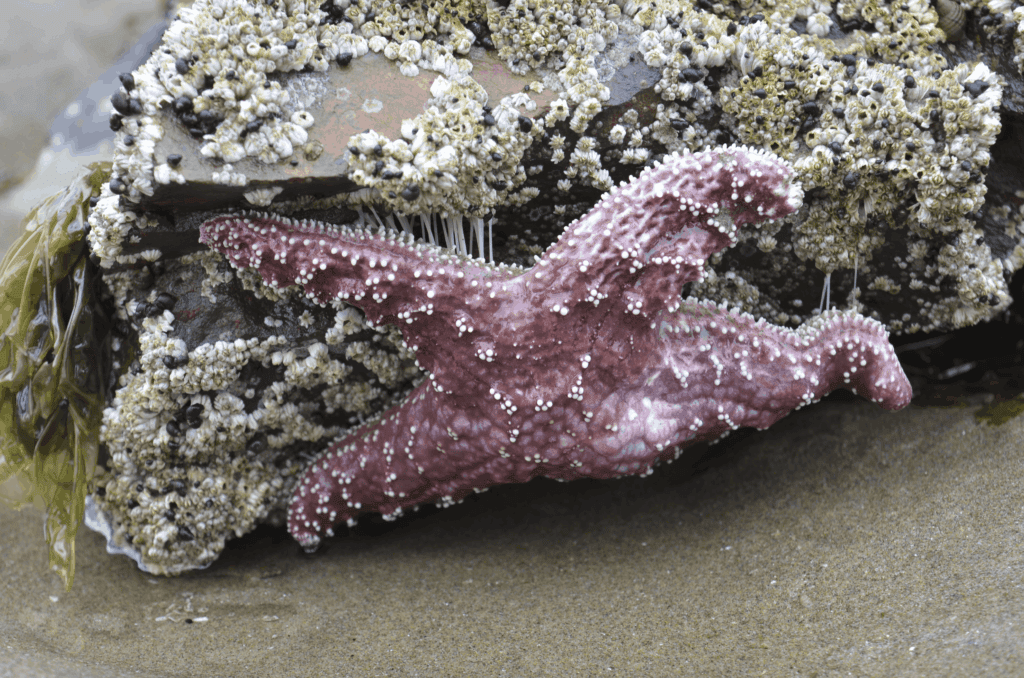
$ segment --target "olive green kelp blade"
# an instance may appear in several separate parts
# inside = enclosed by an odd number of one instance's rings
[[[73,180],[66,189],[34,208],[24,222],[25,233],[14,243],[0,265],[0,499],[16,507],[32,503],[45,508],[44,534],[48,543],[50,565],[70,589],[74,572],[74,539],[83,517],[87,486],[96,466],[100,418],[103,405],[106,321],[94,298],[92,267],[88,261],[86,240],[89,199],[99,193],[101,184],[109,178],[109,163],[93,165]]]

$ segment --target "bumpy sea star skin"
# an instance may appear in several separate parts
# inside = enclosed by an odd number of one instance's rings
[[[236,268],[253,267],[273,286],[301,285],[310,297],[324,304],[340,299],[362,309],[373,323],[396,322],[428,377],[403,404],[332,444],[306,471],[289,508],[289,531],[305,548],[312,548],[339,523],[371,510],[392,517],[421,502],[450,503],[490,486],[544,476],[557,479],[602,478],[649,472],[657,462],[677,457],[679,446],[714,438],[743,425],[763,428],[838,387],[846,387],[892,410],[907,405],[912,392],[881,324],[851,312],[827,312],[794,331],[678,295],[684,283],[701,279],[707,257],[735,243],[738,228],[792,213],[800,204],[801,192],[790,167],[771,154],[733,146],[693,155],[671,156],[606,195],[593,210],[572,224],[529,271],[454,256],[395,234],[372,234],[319,223],[300,223],[272,215],[224,215],[204,223],[200,240],[225,255]]]

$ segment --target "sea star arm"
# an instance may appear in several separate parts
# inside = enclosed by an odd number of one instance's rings
[[[473,331],[473,308],[487,304],[500,290],[507,290],[519,269],[491,265],[459,255],[446,253],[441,248],[415,243],[408,234],[372,233],[315,221],[293,220],[285,216],[262,213],[225,214],[206,221],[200,228],[200,241],[223,254],[235,268],[255,268],[268,285],[281,288],[299,284],[310,298],[323,305],[338,299],[360,308],[372,324],[396,323],[410,348],[417,351],[421,367],[433,373],[436,365],[449,359],[447,347],[454,337]]]
[[[705,259],[735,243],[738,227],[788,215],[799,206],[802,192],[792,179],[792,169],[773,155],[741,147],[724,147],[696,154],[672,155],[608,192],[592,210],[571,224],[532,269],[524,272],[445,253],[440,248],[412,242],[410,236],[387,233],[376,234],[324,223],[294,220],[278,215],[253,213],[217,216],[201,225],[200,241],[223,254],[237,268],[253,267],[272,287],[300,286],[321,305],[339,299],[361,308],[372,323],[394,322],[426,371],[443,373],[445,364],[464,364],[458,355],[465,347],[472,356],[487,357],[501,340],[494,333],[519,336],[523,345],[549,344],[556,324],[595,326],[609,309],[647,317],[679,304],[682,284],[703,278]],[[538,317],[536,310],[551,311],[555,318]],[[594,310],[605,299],[605,308],[595,314]]]
[[[288,531],[305,548],[313,550],[324,536],[333,536],[333,526],[340,523],[354,524],[355,517],[368,511],[380,513],[388,520],[403,514],[403,509],[426,502],[434,502],[442,506],[453,504],[475,491],[482,491],[497,484],[524,482],[542,473],[541,465],[527,462],[522,456],[513,460],[507,429],[502,426],[486,403],[477,411],[454,407],[452,400],[425,382],[413,392],[402,405],[389,411],[378,420],[362,427],[334,443],[312,463],[304,474],[288,512]]]
[[[678,422],[682,428],[716,434],[743,426],[765,429],[792,411],[814,402],[837,388],[845,388],[892,411],[908,405],[912,392],[882,324],[852,311],[827,311],[795,329],[776,326],[741,312],[688,298],[676,313],[660,318],[658,344],[649,350],[663,356],[662,366],[648,369],[646,396],[674,406],[692,420]]]
[[[743,147],[722,147],[699,153],[669,156],[649,167],[630,181],[612,189],[585,215],[573,223],[524,277],[525,284],[539,295],[541,306],[571,309],[576,305],[609,298],[612,305],[621,299],[623,307],[637,308],[647,316],[678,305],[683,284],[704,278],[704,264],[710,256],[735,244],[739,228],[787,216],[801,206],[802,190],[794,180],[793,169],[774,155]]]

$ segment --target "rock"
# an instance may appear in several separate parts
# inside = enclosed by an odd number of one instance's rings
[[[268,290],[251,276],[236,275],[197,242],[197,225],[214,212],[255,206],[291,216],[398,229],[504,263],[527,263],[612,186],[667,153],[736,142],[770,149],[795,165],[808,198],[795,219],[747,234],[741,244],[711,262],[715,271],[691,293],[731,304],[777,323],[802,323],[834,293],[900,332],[959,327],[994,317],[1009,305],[1008,279],[1024,262],[1017,154],[997,149],[997,137],[1017,138],[1017,108],[1019,47],[1006,30],[968,24],[964,41],[944,46],[936,12],[921,0],[882,10],[873,0],[844,3],[828,14],[799,2],[742,12],[684,0],[627,3],[550,1],[399,3],[371,0],[267,4],[197,0],[171,24],[159,49],[112,98],[118,150],[110,179],[91,218],[90,240],[130,340],[120,348],[119,389],[105,416],[103,439],[111,458],[97,505],[154,571],[206,564],[228,537],[270,517],[289,493],[300,455],[395,401],[418,379],[409,354],[386,329],[368,327],[351,308],[322,309]],[[198,469],[211,483],[176,499],[163,489]],[[195,430],[178,413],[197,403],[205,407],[202,424]],[[966,56],[974,49],[996,52],[1000,71]],[[158,306],[161,293],[178,298],[173,310]],[[230,498],[218,509],[204,506],[223,492]]]
[[[1014,155],[992,155],[996,136],[1009,122],[1001,84],[1019,88],[1016,50],[993,18],[955,47],[945,47],[936,12],[923,3],[876,16],[873,3],[851,3],[832,15],[811,12],[794,3],[771,14],[715,15],[682,1],[630,4],[627,15],[608,2],[587,3],[558,14],[559,2],[502,9],[469,2],[454,5],[457,22],[442,20],[421,7],[364,2],[284,17],[276,30],[266,17],[248,38],[232,37],[203,53],[191,35],[198,27],[228,31],[251,17],[252,9],[213,10],[202,1],[183,13],[167,35],[165,48],[137,72],[134,92],[122,91],[120,138],[133,137],[115,165],[116,187],[143,208],[176,216],[185,211],[277,203],[317,199],[356,208],[372,204],[401,214],[448,212],[457,219],[487,216],[497,234],[523,236],[522,222],[529,219],[537,245],[544,246],[607,188],[665,152],[735,142],[767,147],[798,166],[809,198],[803,213],[776,232],[761,232],[722,258],[718,276],[698,291],[779,322],[799,323],[813,312],[824,280],[849,299],[856,271],[861,305],[898,332],[961,327],[992,317],[1010,303],[1005,281],[1024,262]],[[503,160],[460,146],[458,126],[484,133]],[[131,256],[143,250],[95,239],[101,257]],[[430,123],[449,132],[447,143],[425,143]],[[975,57],[997,54],[1001,80]],[[575,39],[540,43],[536,27]],[[489,110],[506,95],[505,120]],[[458,186],[475,178],[484,179],[480,191]],[[519,115],[531,119],[529,131],[518,130]]]

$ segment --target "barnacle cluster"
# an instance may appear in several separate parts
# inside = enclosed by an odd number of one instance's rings
[[[127,363],[111,405],[104,410],[100,435],[108,452],[104,470],[95,483],[96,519],[110,536],[110,547],[133,555],[147,571],[166,575],[210,564],[221,551],[226,540],[243,534],[285,507],[303,458],[340,433],[393,402],[418,376],[411,353],[399,343],[396,330],[373,333],[358,311],[338,305],[332,323],[306,324],[301,342],[293,339],[304,315],[283,319],[270,316],[260,319],[267,330],[259,338],[252,332],[221,333],[218,339],[190,346],[176,326],[176,316],[223,312],[202,301],[224,301],[232,287],[247,287],[259,296],[267,289],[257,277],[238,280],[214,252],[201,252],[166,263],[161,274],[182,289],[201,289],[200,299],[177,298],[166,291],[167,281],[144,282],[147,271],[126,271],[107,275],[121,323],[135,320],[139,338],[129,346],[117,343]],[[233,324],[245,328],[244,316]],[[297,298],[286,302],[301,305]]]
[[[598,58],[619,35],[620,6],[607,0],[556,0],[548,2],[531,2],[515,0],[502,10],[492,6],[487,17],[492,39],[500,57],[509,62],[511,67],[524,73],[530,70],[547,70],[556,76],[559,87],[573,103],[578,104],[590,97],[607,100],[610,91],[600,77],[597,67]]]
[[[779,230],[751,235],[768,260],[757,273],[726,263],[735,275],[762,289],[779,270],[794,266],[807,276],[860,269],[865,290],[926,290],[916,307],[878,312],[896,331],[966,325],[990,316],[1009,303],[1005,278],[1022,263],[1017,247],[993,256],[975,222],[984,202],[989,150],[1000,128],[1001,80],[983,64],[950,64],[931,47],[950,39],[947,5],[871,0],[806,0],[707,7],[686,0],[454,2],[341,0],[320,4],[294,1],[258,5],[238,0],[199,0],[172,25],[165,44],[120,92],[121,154],[109,192],[133,198],[164,178],[176,178],[171,163],[137,162],[161,135],[158,110],[170,107],[180,122],[204,137],[201,152],[213,160],[216,181],[245,184],[231,164],[246,156],[270,162],[289,157],[316,121],[287,91],[296,89],[280,73],[302,82],[373,50],[396,62],[406,76],[429,70],[437,73],[423,114],[405,121],[396,140],[371,129],[350,139],[346,175],[364,189],[348,195],[348,203],[401,215],[475,221],[532,202],[554,183],[553,232],[583,207],[565,200],[577,187],[604,190],[664,151],[697,150],[728,139],[768,148],[794,163],[809,191],[808,208],[787,229],[778,252]],[[491,102],[474,76],[471,48],[491,48],[515,71],[535,74],[537,90],[552,89],[558,97],[541,116],[529,91]],[[654,71],[655,110],[641,121],[621,113],[605,127],[614,77],[636,56]],[[101,209],[94,238],[101,260],[122,262],[160,256],[153,248],[127,254],[119,249],[125,220],[146,221],[118,210]],[[795,289],[775,289],[743,307],[782,322],[799,322],[803,301]],[[875,254],[892,250],[895,238],[908,243],[890,272]],[[988,15],[1006,20],[1015,10],[989,1]],[[276,198],[264,188],[246,193],[262,207]],[[1014,224],[1006,236],[1020,240]]]
[[[741,79],[737,86],[721,87],[723,110],[733,117],[737,133],[792,158],[805,188],[815,196],[792,229],[793,255],[826,273],[870,264],[877,252],[897,238],[907,242],[904,282],[938,294],[943,278],[954,285],[960,303],[941,308],[928,301],[918,309],[929,317],[925,325],[965,326],[988,316],[992,307],[1009,304],[1001,262],[993,261],[971,216],[983,207],[986,190],[982,174],[990,160],[990,149],[1001,127],[998,112],[1001,90],[998,78],[983,64],[934,71],[835,54],[819,63],[777,57],[757,66],[770,75]],[[900,285],[867,279],[868,288],[897,293]],[[936,240],[955,234],[961,241],[936,254]],[[984,275],[961,275],[967,259],[983,266]],[[913,329],[914,325],[893,318],[893,329]],[[767,46],[779,42],[778,35],[761,38]],[[981,309],[968,309],[984,298]],[[773,126],[759,121],[777,120]]]
[[[993,255],[975,222],[986,200],[985,173],[1000,124],[1001,79],[982,63],[950,65],[929,48],[947,37],[936,25],[940,17],[927,2],[890,3],[860,0],[845,2],[746,3],[709,13],[685,0],[641,1],[624,3],[624,14],[643,29],[636,48],[648,66],[661,70],[653,89],[660,99],[646,126],[623,114],[605,135],[570,124],[579,137],[558,189],[572,191],[577,175],[592,176],[596,168],[633,163],[660,149],[697,151],[719,141],[724,130],[736,141],[767,148],[793,163],[808,194],[807,207],[789,223],[744,235],[762,253],[758,267],[727,256],[722,266],[731,275],[711,277],[695,292],[715,298],[723,298],[777,322],[797,322],[815,307],[779,284],[795,267],[798,275],[859,270],[864,292],[894,294],[910,289],[918,304],[883,316],[892,329],[906,331],[973,324],[1010,304],[1005,281],[1021,265],[1019,250]],[[1019,216],[1005,234],[1020,243]],[[895,252],[898,260],[879,265],[878,256]],[[833,27],[844,32],[843,40],[824,38]],[[556,148],[550,162],[562,163],[565,153]]]
[[[402,137],[392,141],[372,130],[353,136],[349,147],[352,180],[372,190],[361,194],[373,202],[383,203],[388,211],[426,214],[480,216],[511,201],[525,201],[536,196],[537,191],[513,192],[527,179],[520,158],[531,140],[532,121],[518,112],[518,105],[530,110],[537,106],[525,94],[506,97],[494,108],[487,106],[487,94],[479,85],[464,75],[452,81],[440,75],[433,83],[427,109],[423,114],[402,123]]]
[[[113,191],[137,202],[142,195],[152,195],[155,182],[184,181],[174,158],[169,157],[160,162],[154,155],[155,143],[163,137],[163,113],[169,110],[194,138],[202,139],[201,156],[222,162],[227,169],[220,172],[222,182],[246,182],[230,169],[231,164],[252,157],[269,164],[292,156],[294,149],[306,143],[313,120],[278,78],[279,74],[295,71],[322,72],[340,55],[358,56],[367,50],[365,37],[351,35],[350,23],[323,23],[318,1],[311,0],[256,3],[239,0],[202,0],[182,9],[165,34],[162,45],[146,63],[122,81],[122,87],[111,100],[116,112],[111,122],[119,133],[119,153],[114,165]]]

